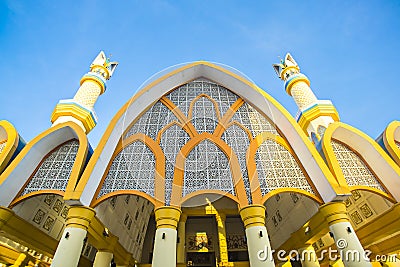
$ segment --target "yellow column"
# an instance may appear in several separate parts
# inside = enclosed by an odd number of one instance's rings
[[[309,246],[298,249],[302,266],[303,267],[320,267],[317,256],[313,247],[312,246]]]
[[[365,256],[365,252],[354,230],[349,221],[346,208],[344,203],[340,202],[331,202],[333,203],[328,203],[320,207],[320,211],[325,218],[329,226],[330,231],[333,236],[337,248],[343,262],[344,266],[349,267],[370,267],[372,266],[369,260]]]
[[[177,245],[177,263],[180,264],[184,264],[186,267],[185,260],[185,235],[186,229],[185,229],[187,217],[184,213],[180,216],[180,220],[178,226],[178,234],[179,242]]]
[[[228,262],[228,251],[226,237],[225,221],[226,217],[225,214],[220,213],[216,212],[215,216],[216,218],[218,233],[219,244],[220,260],[219,266],[233,266],[233,263]]]
[[[181,211],[179,208],[167,206],[163,206],[155,209],[156,229],[154,246],[153,253],[152,267],[176,267],[176,258],[177,236],[177,227],[181,213]]]
[[[26,258],[26,254],[22,253],[21,253],[16,260],[13,265],[10,266],[13,267],[17,267],[21,266],[21,265],[25,259]]]
[[[95,215],[95,211],[89,207],[83,206],[72,206],[68,213],[66,224],[63,234],[59,243],[52,262],[51,267],[75,267],[78,265],[85,237],[86,237],[88,228],[90,223]]]
[[[93,267],[109,267],[113,258],[113,253],[108,251],[98,251],[96,254],[95,259],[93,265]]]
[[[269,240],[267,231],[265,225],[265,207],[262,205],[250,205],[240,209],[240,214],[246,230],[246,236],[249,256],[250,266],[253,267],[275,267],[274,261],[272,255],[272,251]]]

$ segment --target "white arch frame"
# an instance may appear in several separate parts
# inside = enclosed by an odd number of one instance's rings
[[[269,95],[248,80],[221,67],[207,62],[199,61],[175,70],[154,81],[145,87],[126,103],[111,121],[92,157],[81,179],[83,190],[79,202],[84,205],[89,205],[94,197],[97,187],[104,173],[116,147],[122,135],[130,124],[133,121],[163,96],[175,88],[191,81],[197,78],[203,77],[215,82],[227,88],[242,98],[257,109],[261,114],[270,118],[285,135],[290,145],[300,160],[322,198],[325,203],[334,200],[341,200],[348,196],[348,194],[337,194],[329,181],[335,180],[328,168],[315,148],[305,135],[294,119],[285,108]]]
[[[46,155],[60,145],[72,139],[76,139],[81,140],[81,138],[86,138],[86,136],[83,132],[80,127],[71,122],[56,125],[56,129],[50,128],[39,135],[24,147],[24,148],[13,161],[11,164],[0,177],[0,181],[4,179],[3,183],[0,184],[0,206],[8,207],[31,176]],[[80,134],[76,132],[80,130]]]

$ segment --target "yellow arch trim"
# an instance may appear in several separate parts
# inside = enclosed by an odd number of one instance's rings
[[[155,173],[154,182],[155,186],[154,191],[154,195],[155,201],[153,201],[156,206],[162,206],[165,202],[165,156],[160,146],[152,139],[146,135],[142,133],[138,133],[130,136],[126,139],[121,139],[116,148],[111,159],[108,164],[106,171],[105,171],[90,205],[91,206],[97,205],[98,200],[103,198],[96,199],[103,185],[113,161],[115,158],[124,148],[137,141],[141,142],[145,145],[152,151],[155,158]],[[118,190],[117,192],[123,191],[128,192],[133,192],[137,190]],[[113,193],[110,193],[103,196],[108,196]],[[148,197],[152,198],[151,196]]]
[[[329,167],[336,178],[339,186],[346,188],[350,190],[342,171],[338,161],[334,153],[333,148],[331,144],[331,140],[333,139],[333,135],[336,130],[340,128],[343,128],[354,133],[368,142],[400,177],[400,170],[398,166],[393,161],[373,139],[361,131],[351,126],[341,122],[334,122],[329,125],[324,134],[322,141],[322,149]],[[392,200],[390,201],[394,201],[394,197],[390,193],[390,191],[381,180],[374,172],[367,161],[361,155],[356,152],[358,151],[353,150],[363,161],[368,167],[382,187],[388,192]],[[385,192],[381,192],[384,194],[379,194],[384,196]],[[346,144],[346,145],[351,147],[350,144]],[[340,140],[335,139],[340,142]]]
[[[322,205],[323,203],[322,199],[304,190],[295,188],[290,188],[287,187],[283,188],[275,189],[269,192],[264,196],[262,198],[261,202],[263,205],[265,204],[267,200],[276,195],[283,193],[293,193],[300,194],[309,198],[317,203]]]
[[[65,193],[65,192],[57,190],[42,190],[40,191],[32,192],[20,197],[16,197],[9,206],[10,210],[12,208],[21,202],[22,202],[28,199],[39,195],[52,194],[58,195],[63,197]]]
[[[294,128],[323,173],[328,179],[333,178],[332,174],[322,158],[302,130],[290,113],[276,100],[264,91],[253,83],[239,75],[228,70],[220,66],[204,61],[197,61],[176,69],[153,81],[147,85],[124,104],[124,106],[118,111],[109,124],[91,158],[79,182],[80,188],[84,188],[88,181],[94,168],[112,133],[119,120],[127,110],[131,104],[131,103],[139,98],[153,87],[172,76],[176,75],[178,73],[198,65],[203,65],[215,69],[236,79],[252,88],[266,98],[272,105],[276,107]],[[82,193],[82,190],[76,194],[74,199],[79,199]],[[341,189],[333,187],[336,193],[342,193]],[[180,86],[181,84],[176,85]],[[264,117],[267,117],[263,114]]]
[[[51,133],[55,132],[63,128],[67,127],[71,128],[78,137],[79,145],[75,161],[72,167],[71,173],[66,189],[64,196],[67,196],[69,192],[73,191],[79,179],[80,174],[83,170],[86,160],[88,152],[88,142],[87,137],[81,127],[76,124],[72,122],[66,122],[54,126],[46,130],[37,136],[28,143],[27,144],[13,161],[0,177],[0,185],[4,182],[25,157],[34,146],[41,140]],[[26,182],[23,188],[27,185],[32,177],[30,177]],[[47,155],[44,155],[45,158]]]
[[[0,127],[2,127],[5,131],[7,135],[6,144],[3,150],[0,154],[0,173],[4,170],[14,154],[18,146],[19,141],[19,137],[18,133],[13,125],[9,122],[5,120],[1,120],[3,121],[0,121]]]
[[[241,128],[246,134],[249,140],[249,144],[253,139],[253,137],[251,131],[240,123],[236,121],[233,121],[229,123],[224,130],[221,134],[221,135],[218,135],[218,137],[222,136],[222,134],[224,132],[232,126],[235,125]]]
[[[243,99],[242,98],[238,98],[232,105],[228,110],[223,116],[220,120],[220,122],[217,126],[214,132],[214,136],[215,135],[218,137],[222,136],[222,134],[229,126],[228,124],[230,120],[241,106],[245,103]]]
[[[171,196],[171,206],[179,206],[179,202],[181,204],[183,183],[185,164],[186,158],[191,150],[195,148],[199,143],[205,140],[208,140],[212,142],[222,150],[222,151],[228,158],[234,186],[240,206],[244,206],[248,205],[247,197],[245,191],[244,183],[242,178],[241,171],[237,156],[229,146],[224,142],[220,139],[210,134],[210,133],[205,132],[188,141],[182,148],[176,159],[176,165],[174,171],[173,186]],[[204,191],[210,192],[210,190],[206,190]]]
[[[314,199],[319,203],[323,203],[322,199],[319,194],[313,183],[292,149],[286,141],[286,140],[281,137],[271,133],[267,132],[263,132],[255,137],[251,142],[246,154],[246,161],[247,165],[250,184],[252,194],[253,204],[263,205],[263,200],[265,197],[269,198],[268,194],[272,193],[277,190],[278,193],[283,192],[292,192],[286,190],[298,190],[301,194],[305,195]],[[261,191],[259,179],[257,171],[256,166],[255,156],[258,149],[266,140],[272,140],[285,148],[293,157],[304,174],[309,184],[318,195],[318,196],[313,195],[303,190],[291,188],[285,188],[273,190],[263,197]]]
[[[168,109],[173,112],[173,113],[179,120],[182,125],[182,127],[189,135],[191,137],[198,135],[197,131],[194,126],[181,110],[181,109],[176,106],[171,100],[164,96],[159,100],[159,101],[165,105]]]
[[[150,202],[155,206],[157,201],[152,197],[147,194],[140,191],[134,190],[119,190],[107,194],[95,200],[91,203],[90,207],[93,208],[97,206],[108,199],[109,199],[115,196],[124,195],[130,195],[139,196],[144,198]]]
[[[201,98],[203,97],[206,98],[212,102],[214,106],[214,110],[215,110],[218,121],[220,121],[221,117],[218,106],[218,103],[212,98],[208,95],[203,93],[194,98],[191,102],[189,106],[189,113],[188,115],[189,119],[192,119],[193,109],[194,104]]]
[[[239,199],[235,196],[229,193],[219,190],[199,190],[195,192],[193,192],[191,193],[182,198],[179,204],[180,207],[185,201],[186,201],[196,196],[204,194],[217,194],[222,196],[227,197],[234,201],[238,204],[240,204],[240,203]]]
[[[358,185],[360,186],[349,186],[350,190],[353,191],[357,190],[366,191],[370,192],[383,197],[387,199],[389,201],[393,203],[397,203],[391,195],[384,192],[378,189],[367,186],[362,186]]]
[[[395,162],[400,166],[400,150],[397,146],[395,142],[395,132],[400,126],[400,121],[392,121],[387,127],[384,132],[383,136],[383,140],[385,147]]]
[[[176,121],[172,121],[163,128],[161,129],[157,135],[156,141],[159,145],[160,144],[162,135],[163,135],[165,131],[166,131],[171,127],[174,125],[176,125],[178,126],[185,132],[190,136],[188,137],[194,137],[189,133],[188,133],[184,127],[178,122]]]

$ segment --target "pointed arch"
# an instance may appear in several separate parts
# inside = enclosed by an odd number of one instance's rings
[[[175,113],[170,110],[163,102],[159,100],[148,108],[147,110],[132,122],[128,122],[130,126],[125,131],[123,135],[125,139],[134,134],[139,133],[143,133],[145,134],[154,140],[156,140],[158,132],[164,127],[173,121],[177,121],[179,119],[175,115]]]
[[[165,170],[165,204],[169,205],[171,197],[172,187],[176,157],[184,144],[190,139],[190,135],[183,129],[179,123],[175,123],[165,127],[160,133],[160,140],[159,144],[164,153],[166,159]]]
[[[334,178],[320,155],[291,115],[273,98],[247,79],[220,66],[203,61],[199,61],[180,67],[149,83],[124,105],[111,121],[92,157],[76,189],[76,194],[73,199],[87,205],[90,203],[96,188],[111,158],[122,133],[126,130],[127,126],[123,121],[133,121],[138,117],[154,103],[164,95],[170,92],[179,86],[198,78],[203,77],[211,81],[216,81],[222,86],[227,88],[246,102],[257,108],[257,110],[263,116],[270,119],[275,126],[287,137],[287,140],[309,175],[316,178],[316,188],[323,188],[326,184],[326,178]],[[349,193],[338,188],[330,186],[320,192],[324,201],[341,200]],[[237,100],[235,99],[232,104]]]
[[[219,123],[221,116],[218,107],[218,103],[213,99],[209,96],[203,93],[195,97],[192,101],[189,106],[189,110],[188,117],[191,123],[194,127],[198,133],[206,132],[213,133],[216,129]],[[198,103],[199,105],[201,101],[204,107],[198,108]],[[211,106],[209,111],[207,111],[207,104]],[[208,126],[213,126],[212,129],[208,129]],[[200,110],[201,114],[197,114]]]
[[[185,130],[184,126],[180,124],[180,123],[176,121],[172,121],[172,122],[168,124],[158,132],[156,141],[159,145],[160,144],[162,137],[163,134],[170,128],[174,126],[178,126],[179,127],[191,137],[192,137],[191,133],[190,133],[186,130]]]
[[[191,119],[193,118],[193,109],[196,102],[202,98],[206,98],[212,103],[214,107],[213,111],[214,111],[218,120],[222,117],[221,116],[218,106],[218,103],[208,95],[203,93],[195,97],[190,104],[189,109],[189,111],[188,118]]]
[[[227,124],[229,125],[222,134],[221,138],[225,143],[229,145],[236,154],[238,158],[245,187],[247,198],[249,203],[253,203],[250,182],[248,172],[246,156],[248,148],[252,139],[252,135],[250,131],[238,122],[234,121]]]
[[[285,192],[295,192],[306,196],[320,203],[324,203],[314,183],[314,180],[310,178],[292,149],[282,137],[272,134],[268,132],[263,133],[258,135],[252,141],[248,149],[246,157],[249,175],[250,183],[252,191],[253,201],[256,204],[262,204],[274,195]],[[272,141],[286,150],[296,162],[308,183],[308,190],[292,187],[287,186],[273,189],[263,196],[261,188],[260,179],[264,179],[264,177],[259,177],[258,175],[257,164],[255,159],[258,149],[268,140]],[[332,184],[327,180],[325,180],[326,186],[331,188]]]
[[[182,195],[182,191],[184,180],[185,165],[186,159],[190,152],[199,144],[203,141],[208,140],[215,144],[225,155],[228,159],[231,173],[233,179],[233,183],[236,195],[238,199],[241,206],[244,206],[248,204],[243,181],[241,174],[240,166],[237,157],[230,147],[220,139],[217,138],[209,133],[205,132],[193,138],[187,143],[183,146],[180,152],[177,157],[176,162],[174,173],[173,188],[172,190],[171,203],[172,206],[179,206],[179,203],[181,203]]]
[[[106,172],[103,175],[102,179],[97,188],[95,196],[91,202],[90,206],[96,206],[100,202],[109,197],[113,195],[123,194],[123,192],[130,194],[135,194],[142,191],[135,189],[131,189],[123,188],[115,190],[116,191],[106,193],[100,196],[101,191],[108,176],[111,167],[114,161],[124,150],[126,148],[136,142],[141,142],[145,147],[150,149],[153,154],[155,158],[154,175],[154,196],[145,197],[146,193],[142,192],[140,195],[144,197],[150,201],[156,206],[160,206],[164,204],[165,195],[165,184],[164,180],[165,174],[165,156],[160,146],[151,138],[142,133],[138,133],[128,137],[127,139],[121,139],[117,146],[112,158],[108,164]]]
[[[241,128],[246,134],[250,142],[253,138],[251,131],[245,127],[240,123],[236,121],[231,121],[233,122],[228,123],[226,129],[224,129],[224,131],[220,134],[223,134],[228,129],[232,126],[236,126],[235,125]]]
[[[380,184],[386,192],[377,189],[369,188],[368,190],[376,193],[388,199],[399,201],[400,199],[400,169],[378,144],[374,140],[364,133],[353,127],[341,122],[334,122],[328,126],[322,140],[322,149],[329,167],[335,176],[337,181],[341,187],[350,188],[346,181],[343,171],[335,154],[332,142],[338,141],[346,146],[362,160],[373,173]],[[364,190],[366,189],[363,185],[358,185],[354,188]]]
[[[52,127],[40,134],[28,143],[6,170],[0,177],[0,186],[3,192],[7,192],[0,196],[0,205],[9,206],[11,202],[15,203],[36,194],[35,192],[27,194],[20,198],[18,196],[29,182],[29,179],[46,156],[53,150],[64,143],[73,139],[77,139],[80,144],[76,153],[76,157],[72,167],[68,182],[65,189],[65,192],[56,190],[59,195],[64,195],[74,190],[87,159],[89,146],[86,135],[79,126],[72,122],[66,122]],[[56,193],[54,189],[44,189],[39,192],[46,193]]]

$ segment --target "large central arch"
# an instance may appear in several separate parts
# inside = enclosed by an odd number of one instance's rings
[[[248,80],[219,66],[206,62],[201,61],[186,65],[171,72],[152,82],[146,86],[124,105],[112,120],[94,153],[86,169],[75,190],[74,196],[80,196],[70,200],[71,202],[75,201],[85,205],[89,205],[94,195],[101,178],[104,174],[123,133],[127,131],[132,122],[141,115],[152,105],[163,96],[175,88],[198,78],[202,77],[215,82],[227,88],[251,105],[264,116],[270,119],[275,126],[285,135],[288,143],[298,157],[301,164],[309,176],[313,184],[324,202],[343,198],[348,192],[344,188],[340,188],[320,156],[290,114],[274,99],[258,87]]]

